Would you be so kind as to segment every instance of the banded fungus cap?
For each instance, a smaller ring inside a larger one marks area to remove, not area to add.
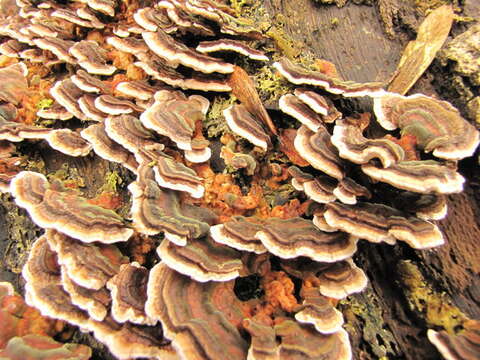
[[[472,155],[480,142],[480,134],[472,125],[462,118],[458,110],[446,101],[442,101],[420,94],[411,95],[407,97],[392,93],[386,93],[381,96],[374,98],[374,109],[377,120],[385,129],[389,131],[400,127],[402,134],[413,134],[416,138],[417,144],[427,152],[433,151],[434,157],[450,160],[459,160]]]
[[[303,256],[308,257],[316,261],[325,262],[334,262],[345,259],[355,254],[357,238],[348,234],[340,232],[330,233],[323,232],[314,226],[312,222],[301,218],[293,218],[285,220],[275,218],[271,218],[266,223],[261,231],[257,232],[256,236],[270,252],[282,258],[288,259]]]
[[[44,175],[28,171],[24,171],[17,174],[10,184],[10,190],[18,205],[25,208],[35,223],[43,228],[52,228],[74,238],[87,242],[99,241],[105,243],[111,243],[128,240],[134,231],[125,226],[122,218],[113,211],[88,203],[86,199],[73,190],[67,190],[57,183],[50,184]]]

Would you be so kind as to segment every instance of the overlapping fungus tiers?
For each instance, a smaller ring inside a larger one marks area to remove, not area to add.
[[[0,95],[0,99],[5,102],[10,103],[14,105],[19,105],[25,95],[27,95],[28,84],[25,76],[27,73],[27,69],[26,65],[22,63],[18,63],[0,69],[0,82],[3,84],[1,88]]]
[[[55,229],[67,235],[85,242],[99,241],[105,243],[111,243],[121,241],[125,241],[133,234],[133,230],[124,226],[122,218],[114,212],[88,203],[86,199],[80,196],[77,191],[63,188],[59,183],[50,184],[44,175],[25,171],[18,174],[12,181],[10,189],[19,206],[26,208],[35,223],[42,227]]]
[[[429,222],[404,213],[396,209],[381,204],[361,203],[354,205],[349,205],[337,203],[330,203],[326,205],[325,219],[329,226],[350,233],[355,233],[358,237],[373,242],[384,242],[392,244],[397,240],[405,241],[411,246],[418,249],[434,247],[443,244],[444,240],[443,235],[436,225]]]
[[[56,253],[50,249],[45,236],[38,238],[33,245],[26,264],[23,269],[22,274],[27,282],[25,289],[25,298],[28,305],[34,306],[41,311],[42,314],[50,317],[67,321],[78,326],[85,326],[88,320],[88,315],[71,303],[69,294],[64,290],[61,280],[61,271],[56,258]]]
[[[255,319],[245,319],[243,322],[243,327],[251,336],[251,345],[248,354],[248,359],[270,359],[299,358],[309,360],[320,359],[337,359],[346,360],[351,358],[351,352],[348,340],[348,336],[344,329],[334,334],[326,335],[317,333],[312,326],[299,324],[294,321],[287,319],[280,319],[278,324],[271,326],[266,325]]]
[[[179,360],[177,353],[171,346],[169,341],[164,338],[161,325],[151,326],[146,326],[138,325],[127,322],[123,324],[116,323],[112,318],[108,317],[101,322],[90,320],[88,324],[88,329],[93,332],[95,338],[106,345],[110,350],[113,355],[119,359],[125,360],[133,358],[153,358],[165,360]]]
[[[313,110],[296,96],[292,94],[287,94],[282,96],[279,100],[279,106],[282,111],[287,114],[295,118],[307,127],[310,131],[317,132],[321,127],[325,127],[321,117]]]
[[[149,319],[145,313],[144,308],[147,297],[147,291],[148,269],[134,262],[130,264],[123,264],[120,268],[117,274],[110,279],[107,284],[107,288],[111,291],[112,304],[111,313],[114,320],[121,323],[128,321],[138,324],[144,324],[153,325],[157,322]]]
[[[259,231],[256,236],[271,253],[283,258],[294,258],[300,256],[305,256],[317,261],[326,262],[333,262],[345,259],[353,255],[356,250],[356,246],[357,238],[346,233],[340,232],[327,233],[320,230],[310,221],[300,218],[294,218],[285,220],[272,218],[266,221],[262,231]]]
[[[479,134],[472,125],[462,118],[457,109],[447,102],[434,99],[421,94],[417,94],[407,97],[392,93],[374,99],[374,109],[379,123],[388,130],[392,130],[398,127],[403,134],[413,134],[417,140],[417,144],[427,152],[433,151],[433,155],[439,158],[453,160],[458,160],[472,155],[479,143]]]
[[[80,285],[71,279],[67,273],[67,266],[61,266],[61,282],[64,290],[70,295],[71,303],[80,309],[85,311],[92,320],[101,321],[106,318],[111,306],[112,300],[109,291],[104,287],[97,290],[87,288]]]
[[[80,285],[87,288],[97,290],[103,287],[110,278],[119,272],[121,265],[128,262],[128,258],[122,255],[118,248],[113,245],[94,243],[85,243],[66,236],[54,230],[47,230],[45,235],[49,245],[57,254],[59,264],[65,267],[66,272],[70,278]]]
[[[290,275],[303,280],[305,286],[315,288],[317,292],[327,297],[335,299],[342,299],[354,293],[362,291],[366,287],[368,280],[363,271],[355,265],[353,261],[349,259],[332,263],[321,263],[302,258],[287,260],[282,260],[280,264],[283,270]]]
[[[252,48],[240,41],[232,39],[220,39],[222,40],[204,41],[200,42],[196,48],[197,51],[204,53],[209,53],[223,51],[230,51],[238,53],[246,56],[251,59],[261,61],[268,61],[269,59],[263,52]]]
[[[191,144],[196,122],[204,119],[209,106],[209,101],[204,97],[197,95],[193,95],[187,98],[182,92],[176,91],[161,90],[154,95],[155,103],[147,109],[140,117],[142,124],[146,127],[153,130],[162,135],[169,137],[181,149],[188,150],[192,150]]]
[[[106,132],[109,137],[121,145],[129,151],[135,154],[146,148],[154,146],[158,144],[154,139],[154,134],[143,126],[143,125],[139,119],[131,115],[120,115],[122,116],[108,117],[106,118],[104,123]]]
[[[106,133],[104,123],[92,125],[81,131],[81,136],[92,144],[94,152],[103,158],[107,160],[122,164],[124,166],[131,171],[135,172],[139,165],[133,154],[128,151],[122,146],[110,138]]]
[[[241,303],[233,293],[234,281],[199,283],[169,268],[164,264],[157,264],[150,272],[148,284],[148,293],[152,295],[148,298],[145,308],[149,316],[162,322],[166,337],[172,339],[173,346],[178,350],[181,356],[192,359],[216,359],[220,360],[225,358],[243,360],[247,357],[248,345],[240,334],[238,327],[244,317]]]
[[[216,72],[221,73],[229,73],[233,72],[233,65],[194,51],[183,44],[177,41],[162,30],[158,29],[157,32],[143,32],[142,36],[149,47],[154,53],[167,61],[171,66],[176,67],[180,64],[201,72],[208,73]]]
[[[465,179],[455,169],[433,160],[425,160],[423,161],[404,161],[394,164],[387,168],[378,167],[373,164],[366,164],[362,165],[362,171],[373,179],[388,183],[397,188],[420,193],[427,193],[448,194],[462,192]]]
[[[338,150],[340,157],[341,157],[357,164],[365,164],[374,159],[379,159],[384,167],[388,167],[400,161],[404,160],[405,156],[403,148],[388,138],[372,139],[368,139],[363,136],[361,128],[356,120],[347,118],[336,122],[333,134],[331,138],[332,142]]]
[[[233,216],[229,221],[222,224],[212,226],[210,229],[210,233],[213,239],[218,243],[224,244],[236,249],[244,251],[250,251],[259,254],[268,252],[259,239],[255,236],[257,232],[263,229],[263,226],[259,223],[251,222],[246,218],[242,216]]]
[[[188,193],[195,198],[201,198],[204,193],[204,187],[202,181],[203,179],[197,176],[196,172],[183,164],[175,161],[174,159],[164,156],[156,157],[157,163],[153,168],[155,175],[156,182],[162,187],[174,190],[183,191]]]
[[[152,169],[148,166],[144,166],[139,169],[139,175],[136,181],[130,184],[128,188],[132,194],[133,199],[132,208],[132,217],[139,232],[149,235],[155,235],[164,230],[168,239],[180,245],[185,245],[187,238],[197,238],[207,233],[209,228],[209,224],[216,220],[213,213],[208,210],[186,204],[184,206],[180,205],[177,194],[171,190],[161,189],[155,181]]]
[[[342,329],[335,333],[330,335],[319,334],[313,327],[309,326],[301,325],[294,321],[290,320],[285,320],[274,327],[276,336],[281,338],[281,344],[279,348],[279,359],[294,357],[300,355],[302,358],[311,360],[318,359],[329,359],[346,360],[351,359],[351,350],[347,332]]]
[[[319,333],[326,334],[336,333],[341,330],[343,323],[344,323],[342,314],[337,310],[333,306],[329,299],[321,295],[317,289],[313,288],[302,288],[301,295],[304,300],[302,304],[295,315],[296,320],[301,323],[312,324]]]
[[[294,141],[294,145],[299,154],[315,168],[337,179],[342,179],[345,175],[342,161],[338,155],[338,151],[332,144],[328,131],[324,128],[319,128],[317,133],[315,133],[310,130],[303,124],[298,131]]]
[[[357,234],[373,242],[402,240],[417,248],[428,248],[444,242],[440,231],[426,220],[440,218],[446,211],[444,193],[460,192],[464,179],[444,163],[408,162],[419,158],[414,144],[440,158],[454,160],[470,155],[478,144],[478,134],[449,105],[423,96],[402,97],[384,92],[380,83],[358,83],[340,80],[334,70],[314,72],[283,59],[273,65],[279,73],[293,83],[309,86],[280,97],[279,109],[303,123],[299,129],[276,129],[248,73],[238,66],[205,54],[232,51],[254,60],[269,60],[262,52],[248,46],[243,40],[263,37],[228,7],[209,0],[163,0],[143,9],[139,3],[119,3],[114,0],[85,0],[83,4],[18,1],[18,9],[0,22],[0,35],[11,38],[0,44],[0,52],[41,64],[68,63],[72,74],[41,82],[39,93],[51,86],[52,107],[38,111],[40,117],[58,120],[77,119],[99,121],[78,133],[66,129],[52,130],[12,122],[31,113],[32,101],[25,101],[34,79],[23,62],[0,70],[0,100],[0,140],[44,139],[55,149],[71,155],[85,156],[92,148],[100,157],[122,164],[137,177],[128,187],[133,197],[131,212],[133,227],[139,234],[123,248],[131,259],[143,258],[156,246],[161,261],[149,271],[149,260],[140,265],[123,256],[114,244],[100,244],[127,240],[134,233],[115,212],[98,207],[75,191],[47,181],[42,175],[24,172],[14,178],[10,189],[19,205],[26,208],[36,223],[50,230],[35,243],[24,271],[27,300],[46,314],[69,321],[92,333],[120,359],[140,358],[214,360],[299,358],[304,359],[346,360],[352,357],[341,314],[332,305],[337,301],[366,287],[366,276],[350,259],[356,248]],[[187,163],[206,163],[212,152],[201,132],[211,102],[200,95],[188,96],[170,87],[208,91],[231,91],[238,102],[222,112],[231,131],[260,147],[247,154],[239,152],[243,145],[224,146],[221,156],[228,165],[252,177],[248,194],[236,183],[233,175],[215,174],[208,164],[184,165],[180,149]],[[388,130],[399,127],[405,137],[372,139],[363,136],[368,115],[344,120],[330,99],[313,91],[314,86],[345,97],[374,96],[377,121]],[[357,197],[370,198],[377,179],[401,189],[425,193],[416,197],[401,192],[394,203],[408,202],[404,213],[382,205],[357,203]],[[259,297],[242,303],[235,295],[233,278],[254,274],[258,277]],[[267,203],[266,193],[279,191],[291,175],[294,188],[305,192],[310,199],[302,204],[289,189],[276,207]],[[277,152],[264,153],[278,144],[269,135],[281,133],[281,149],[297,166],[311,166],[327,175],[315,176],[287,165]],[[190,43],[199,37],[211,39],[193,48],[181,42],[187,32]],[[311,204],[314,221],[300,218]],[[213,39],[217,32],[228,34],[228,39]],[[346,173],[360,168],[346,161],[362,165],[356,176]],[[284,271],[272,271],[274,261]],[[270,169],[262,168],[268,160]]]
[[[203,282],[210,281],[227,281],[237,278],[244,267],[240,258],[240,253],[229,247],[216,244],[209,236],[203,238],[191,239],[183,246],[179,246],[169,241],[163,241],[157,250],[159,256],[165,264],[179,272],[188,276],[197,281]]]
[[[247,109],[243,104],[235,104],[223,111],[223,113],[226,121],[229,127],[233,132],[246,139],[256,146],[257,146],[266,151],[270,140],[269,136],[262,127],[259,121]]]

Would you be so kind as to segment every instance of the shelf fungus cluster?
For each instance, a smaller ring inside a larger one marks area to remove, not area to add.
[[[367,276],[352,260],[360,240],[393,244],[400,240],[419,250],[439,246],[446,240],[434,221],[446,216],[446,195],[463,190],[464,179],[456,170],[456,161],[473,154],[479,142],[478,132],[448,103],[422,95],[402,96],[386,92],[380,83],[355,83],[310,70],[283,58],[272,64],[259,47],[269,40],[227,6],[211,0],[168,0],[143,2],[143,6],[110,0],[85,0],[74,2],[20,0],[4,2],[0,15],[1,54],[12,59],[0,72],[0,190],[7,192],[44,232],[33,244],[23,271],[26,301],[46,316],[75,324],[82,332],[89,332],[119,359],[135,358],[204,360],[305,359],[351,360],[352,352],[342,313],[335,308],[338,301],[365,288]],[[128,169],[135,180],[127,186],[131,204],[128,218],[93,203],[78,190],[37,172],[24,171],[14,146],[16,142],[45,140],[52,148],[71,156],[98,156]],[[240,55],[256,66],[272,66],[287,81],[292,92],[278,97],[278,110],[301,123],[294,129],[277,129],[246,71],[233,63]],[[231,129],[222,138],[221,157],[243,177],[248,196],[228,174],[218,174],[218,166],[209,166],[215,150],[203,127],[219,92],[231,92],[238,101],[217,115]],[[51,103],[35,113],[51,127],[22,122],[26,101],[39,81],[28,73],[40,63],[51,69],[48,90]],[[373,98],[373,113],[344,117],[333,102],[340,97],[366,97]],[[262,197],[265,186],[274,191],[284,184],[294,205],[270,207]],[[152,244],[158,256],[149,256],[149,261],[137,261],[131,249],[142,242]]]

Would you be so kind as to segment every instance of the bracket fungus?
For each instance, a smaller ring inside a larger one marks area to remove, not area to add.
[[[331,144],[330,135],[324,127],[320,128],[314,133],[303,124],[298,131],[294,141],[294,146],[301,156],[315,168],[337,179],[342,179],[344,176],[344,171],[342,161],[339,156],[336,148]]]
[[[206,234],[209,227],[209,222],[213,222],[214,218],[210,212],[205,209],[203,212],[200,208],[189,211],[188,206],[183,207],[179,204],[179,200],[175,192],[171,190],[162,190],[155,180],[155,176],[152,169],[149,166],[145,165],[139,168],[137,180],[128,186],[133,198],[131,211],[135,228],[140,232],[147,235],[154,235],[164,231],[165,237],[177,245],[184,246],[188,238],[196,238]]]
[[[321,72],[311,71],[293,63],[288,58],[282,58],[279,62],[275,62],[273,66],[279,73],[292,83],[298,85],[310,85],[320,87],[333,94],[340,94],[345,97],[376,96],[383,94],[385,91],[382,83],[375,82],[369,83],[357,83],[350,81],[343,81],[337,78],[332,77]]]
[[[479,358],[480,354],[480,324],[478,320],[468,320],[463,325],[463,329],[458,335],[451,335],[444,331],[439,331],[439,332],[429,329],[427,334],[430,341],[438,350],[445,360],[466,360]]]
[[[110,243],[127,240],[133,234],[133,230],[126,227],[123,222],[121,217],[114,212],[89,203],[75,191],[66,189],[59,183],[50,184],[44,175],[24,170],[11,181],[10,190],[15,199],[17,204],[27,210],[35,223],[44,228],[52,228],[67,235],[85,242],[99,241],[105,243]]]
[[[349,205],[337,203],[330,203],[325,205],[327,209],[324,214],[325,219],[328,225],[372,242],[385,242],[391,244],[395,243],[396,239],[404,241],[414,248],[421,249],[434,247],[444,244],[444,236],[435,224],[429,222],[404,213],[396,209],[381,204],[363,203],[358,203],[355,205]]]
[[[462,191],[465,179],[457,172],[457,161],[473,154],[479,142],[479,134],[450,104],[424,95],[402,96],[385,91],[381,83],[359,83],[342,80],[333,72],[314,71],[283,58],[271,65],[269,39],[227,5],[213,0],[162,0],[154,2],[118,2],[114,0],[83,0],[76,2],[18,0],[10,19],[2,15],[0,53],[11,58],[0,71],[0,189],[10,191],[14,199],[45,232],[33,244],[23,270],[27,302],[48,316],[69,322],[98,339],[119,359],[137,358],[207,360],[301,359],[350,360],[352,353],[342,314],[336,307],[339,300],[365,289],[368,277],[353,261],[358,239],[395,244],[399,240],[418,250],[435,247],[447,240],[433,220],[441,219],[447,214],[446,195]],[[25,140],[45,140],[51,147],[72,156],[100,156],[109,169],[124,167],[131,172],[120,171],[123,183],[114,195],[126,201],[118,214],[87,199],[79,191],[42,174],[20,169],[31,168],[19,161],[26,150],[11,144]],[[446,353],[473,351],[463,343],[470,333],[456,338],[430,332],[431,340]],[[281,91],[272,97],[257,89],[258,71],[271,73],[274,68],[282,76]],[[373,97],[373,115],[352,113],[341,97]],[[0,352],[9,356],[21,346],[29,350],[37,346],[21,337]],[[33,106],[35,115],[49,120],[43,128],[23,119]],[[32,106],[30,95],[36,92],[47,98]],[[52,344],[55,353],[66,349]]]
[[[210,227],[210,233],[213,239],[218,243],[223,244],[238,250],[252,252],[259,254],[267,252],[267,250],[261,242],[255,235],[259,231],[264,227],[259,223],[249,222],[247,219],[241,216],[235,216],[229,221],[222,224],[215,225]]]
[[[140,115],[140,120],[144,126],[155,131],[159,134],[169,137],[180,149],[187,150],[192,150],[191,144],[194,133],[196,122],[203,120],[210,105],[207,99],[198,95],[193,95],[188,98],[182,93],[177,91],[162,90],[154,94],[155,103]]]
[[[225,51],[231,51],[236,52],[245,56],[253,60],[263,61],[267,61],[270,59],[262,52],[251,48],[240,41],[232,39],[221,39],[223,40],[204,41],[199,43],[199,44],[196,48],[196,50],[202,53],[207,53]]]
[[[159,256],[166,265],[178,272],[191,277],[193,279],[200,282],[215,281],[228,281],[237,278],[243,269],[243,265],[238,252],[226,246],[219,246],[209,237],[190,239],[185,246],[179,246],[169,241],[163,241],[157,250]]]
[[[320,262],[336,262],[347,258],[355,254],[357,238],[341,232],[331,233],[322,232],[310,221],[299,218],[294,218],[285,220],[272,218],[262,227],[264,228],[255,235],[271,253],[282,258],[293,258],[301,256],[305,256]]]
[[[257,146],[265,151],[267,150],[268,144],[270,142],[270,138],[254,115],[249,112],[243,104],[235,104],[224,110],[223,114],[230,129],[236,134],[250,141],[253,145]]]
[[[386,130],[392,130],[398,127],[403,134],[413,134],[417,140],[417,144],[427,152],[431,151],[435,157],[450,160],[459,160],[472,155],[480,141],[479,132],[460,115],[459,111],[447,102],[438,100],[421,94],[417,94],[406,97],[392,93],[387,93],[374,98],[374,110],[378,121]]]
[[[147,293],[152,294],[148,299],[145,306],[147,314],[152,318],[160,321],[164,327],[166,337],[172,339],[172,344],[179,352],[182,357],[194,359],[223,359],[227,358],[242,360],[246,358],[248,349],[248,344],[241,336],[237,326],[241,323],[243,316],[241,303],[235,296],[233,292],[233,282],[209,282],[203,283],[197,282],[169,268],[164,264],[157,264],[150,272]],[[200,306],[191,306],[196,304]]]

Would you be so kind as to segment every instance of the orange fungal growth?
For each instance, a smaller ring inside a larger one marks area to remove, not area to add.
[[[271,306],[273,312],[278,308],[286,312],[292,312],[298,304],[294,294],[294,284],[288,275],[282,271],[272,271],[264,276],[262,279],[262,286],[265,291],[265,300],[269,306]]]

